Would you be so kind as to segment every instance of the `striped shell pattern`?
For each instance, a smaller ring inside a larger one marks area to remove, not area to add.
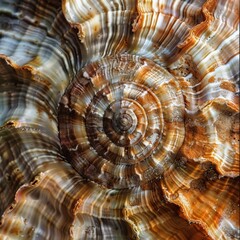
[[[240,239],[239,198],[239,4],[237,0],[64,0],[0,0],[0,215],[0,239],[37,239],[63,240],[70,239],[156,239],[165,240]]]

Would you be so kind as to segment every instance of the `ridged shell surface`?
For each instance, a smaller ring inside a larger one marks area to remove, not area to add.
[[[96,1],[70,0],[35,0],[0,0],[0,215],[0,239],[47,239],[51,240],[82,239],[177,239],[181,240],[196,239],[240,239],[239,201],[240,197],[239,162],[239,2],[234,0],[169,0],[129,0]]]

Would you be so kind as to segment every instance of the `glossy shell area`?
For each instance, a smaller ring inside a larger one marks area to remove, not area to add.
[[[40,0],[32,1],[0,0],[0,215],[0,239],[181,239],[240,239],[239,202],[239,55],[239,2],[234,0],[213,0],[187,1],[179,0],[161,1],[155,0],[137,1],[115,0],[111,1],[53,0],[46,1]]]

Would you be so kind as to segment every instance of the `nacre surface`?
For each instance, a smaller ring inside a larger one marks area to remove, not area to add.
[[[240,187],[239,180],[239,2],[234,0],[172,0],[168,1],[152,0],[103,0],[99,1],[67,0],[35,0],[0,0],[0,215],[0,239],[161,239],[240,239],[239,198]]]

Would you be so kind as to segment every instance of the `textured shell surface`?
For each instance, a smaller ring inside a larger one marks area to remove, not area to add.
[[[240,238],[239,127],[239,2],[235,0],[87,0],[0,0],[0,216],[0,239],[47,239],[52,240],[81,239],[141,239],[178,240],[216,239],[227,240]]]

